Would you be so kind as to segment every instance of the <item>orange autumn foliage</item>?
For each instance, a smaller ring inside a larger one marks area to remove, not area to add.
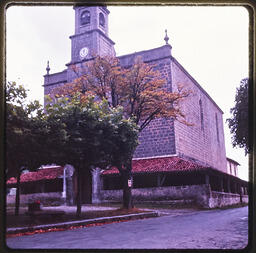
[[[189,125],[185,118],[185,114],[181,111],[181,101],[190,95],[191,91],[179,86],[177,91],[172,91],[168,88],[166,79],[161,78],[159,71],[155,70],[155,66],[144,63],[141,58],[137,58],[134,63],[130,68],[125,68],[120,65],[118,58],[112,57],[103,57],[97,56],[94,60],[81,64],[80,67],[76,66],[71,66],[76,76],[73,82],[54,89],[54,96],[71,96],[79,94],[81,101],[86,100],[88,96],[93,96],[97,99],[107,99],[111,107],[123,106],[126,117],[133,117],[136,124],[140,126],[140,131],[146,127],[152,120],[161,117],[171,117],[185,124]]]

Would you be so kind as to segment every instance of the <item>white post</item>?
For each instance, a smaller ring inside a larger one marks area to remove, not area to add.
[[[92,170],[92,203],[100,203],[100,169],[98,168],[94,168],[96,169]]]
[[[66,167],[64,167],[63,172],[63,188],[62,197],[66,199]]]

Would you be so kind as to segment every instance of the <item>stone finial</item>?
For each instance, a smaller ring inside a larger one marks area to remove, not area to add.
[[[49,61],[47,61],[47,65],[46,72],[47,70],[47,75],[49,75],[50,68],[49,65]]]
[[[169,38],[167,34],[167,29],[165,29],[165,36],[164,41],[165,39],[167,46],[169,43],[168,42]]]

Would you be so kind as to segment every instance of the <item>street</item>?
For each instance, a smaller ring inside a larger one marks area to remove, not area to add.
[[[222,210],[213,210],[201,211],[175,216],[171,216],[167,214],[159,217],[133,221],[109,224],[98,226],[65,231],[44,233],[10,238],[6,240],[7,246],[11,248],[26,249],[38,248],[43,249],[91,249],[95,248],[106,249],[203,249],[240,249],[246,247],[248,242],[248,207],[237,208]]]

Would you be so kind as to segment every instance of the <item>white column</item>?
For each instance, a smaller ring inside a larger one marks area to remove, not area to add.
[[[100,168],[94,168],[96,169],[92,170],[92,203],[100,203],[100,186],[101,188],[100,183]]]
[[[63,172],[63,188],[62,197],[65,198],[65,202],[66,200],[66,167],[64,167]]]
[[[65,190],[66,194],[66,198],[65,201],[66,205],[72,205],[74,204],[73,200],[74,201],[73,182],[73,177],[74,170],[73,166],[69,165],[66,165],[65,168],[65,182],[66,187]]]

